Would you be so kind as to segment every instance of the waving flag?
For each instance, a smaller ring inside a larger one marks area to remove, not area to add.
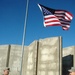
[[[71,13],[65,10],[58,10],[46,7],[40,4],[37,5],[40,7],[40,8],[43,14],[44,20],[44,25],[45,27],[50,26],[62,26],[63,31],[64,30],[68,30],[70,26],[71,21],[73,17]]]

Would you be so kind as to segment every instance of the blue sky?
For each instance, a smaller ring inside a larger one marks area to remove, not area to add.
[[[75,1],[73,0],[74,1],[70,0],[29,0],[28,16],[27,19],[26,32],[25,45],[29,45],[30,44],[35,40],[37,40],[47,38],[59,36],[62,36],[63,47],[74,46],[75,46],[75,24],[74,26],[75,22],[75,17],[72,18],[74,19],[72,20],[70,29],[67,31],[61,30],[63,29],[59,26],[47,27],[45,28],[43,25],[43,17],[41,12],[38,6],[37,5],[38,3],[51,8],[58,9],[62,9],[67,10],[73,14],[73,16],[75,16]],[[17,44],[21,45],[22,43],[23,30],[25,17],[26,7],[26,0],[0,0],[0,45],[11,44]]]

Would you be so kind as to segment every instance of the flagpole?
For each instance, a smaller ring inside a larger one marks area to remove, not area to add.
[[[22,42],[22,55],[21,62],[20,75],[22,75],[22,67],[23,59],[24,49],[24,45],[26,34],[26,26],[27,22],[28,10],[29,0],[27,0],[26,7],[26,12],[24,25],[24,29]]]

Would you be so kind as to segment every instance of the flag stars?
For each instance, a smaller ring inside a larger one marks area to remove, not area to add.
[[[46,9],[42,7],[42,8],[44,15],[48,15],[52,13]]]

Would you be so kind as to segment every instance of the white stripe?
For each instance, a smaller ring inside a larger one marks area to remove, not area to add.
[[[55,16],[63,16],[65,15],[59,14],[55,14]]]
[[[68,20],[70,20],[66,17],[65,15],[65,19]]]
[[[56,18],[51,18],[53,19],[48,19],[44,20],[45,22],[50,21],[56,20],[60,21]]]
[[[72,20],[73,17],[69,14],[66,12],[65,14]]]
[[[63,27],[64,30],[67,30],[68,28]]]
[[[69,28],[70,28],[70,25],[61,25],[66,27]]]
[[[66,27],[70,28],[70,25],[66,25]]]
[[[64,13],[64,11],[55,11],[55,13]]]
[[[53,17],[57,17],[53,15],[46,15],[48,16],[44,16],[44,18]]]

